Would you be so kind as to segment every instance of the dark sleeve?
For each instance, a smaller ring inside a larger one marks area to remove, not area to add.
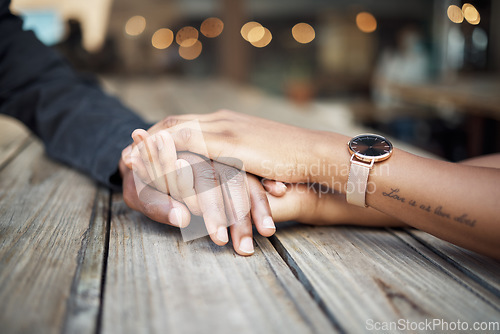
[[[115,98],[105,94],[96,83],[77,75],[58,54],[38,41],[32,32],[22,30],[22,21],[8,11],[9,1],[0,0],[0,112],[17,118],[22,122],[44,142],[48,155],[85,173],[109,187],[120,188],[120,179],[115,177],[121,152],[131,141],[130,135],[133,129],[150,127],[140,117],[124,106]]]

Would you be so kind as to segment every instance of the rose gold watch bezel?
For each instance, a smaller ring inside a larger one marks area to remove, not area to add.
[[[380,135],[368,133],[364,133],[366,134],[360,134],[350,139],[347,144],[348,144],[348,149],[351,155],[355,156],[358,159],[365,162],[379,162],[384,161],[390,158],[393,152],[393,144],[386,138]],[[372,136],[380,138],[387,142],[390,146],[389,152],[383,155],[377,156],[368,156],[355,151],[351,148],[351,143],[357,138],[362,137],[364,136]]]

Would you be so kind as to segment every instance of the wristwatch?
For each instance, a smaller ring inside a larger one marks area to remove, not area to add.
[[[346,197],[348,203],[363,207],[367,207],[365,200],[369,174],[374,164],[388,159],[392,154],[393,150],[393,146],[391,142],[382,136],[374,134],[361,134],[351,139],[348,143],[348,149],[351,155],[350,163],[351,162],[347,184]]]

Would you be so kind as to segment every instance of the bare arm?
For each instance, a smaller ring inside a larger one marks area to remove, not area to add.
[[[500,169],[470,165],[471,161],[461,164],[452,163],[423,158],[395,149],[392,157],[387,161],[375,164],[369,180],[375,186],[373,192],[367,194],[366,201],[369,206],[409,225],[428,232],[438,237],[464,247],[500,259]],[[203,134],[203,142],[208,150],[210,158],[233,157],[243,161],[248,172],[268,178],[286,182],[317,182],[344,193],[350,164],[346,143],[350,139],[340,134],[307,130],[227,111],[207,115],[189,115],[168,119],[163,125],[183,124],[192,120],[198,120]],[[174,134],[177,149],[201,152],[198,133],[187,128]],[[478,159],[471,164],[479,164]]]

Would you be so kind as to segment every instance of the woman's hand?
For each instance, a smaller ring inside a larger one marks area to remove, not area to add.
[[[190,211],[194,214],[203,216],[207,230],[215,244],[222,245],[228,242],[227,220],[229,220],[234,249],[241,255],[251,255],[253,251],[251,218],[253,220],[259,233],[265,236],[270,236],[276,231],[263,186],[255,176],[246,174],[232,167],[210,161],[195,154],[184,152],[179,153],[178,160],[173,141],[168,132],[160,132],[153,136],[142,130],[136,130],[133,134],[135,145],[134,151],[124,149],[123,159],[129,168],[134,170],[136,175],[134,187],[124,181],[124,199],[130,207],[143,212],[152,219],[180,227],[186,227],[190,221]],[[278,184],[269,182],[267,187],[277,195],[283,190]],[[123,170],[124,175],[130,175]]]
[[[291,220],[313,225],[350,225],[376,227],[398,227],[407,226],[403,222],[381,212],[371,208],[362,208],[348,204],[342,194],[332,192],[331,190],[303,184],[288,184],[285,195],[275,196],[271,194],[267,194],[273,217],[275,222],[290,221]]]
[[[168,117],[151,128],[149,133],[155,133],[168,128],[171,133],[178,150],[184,150],[207,156],[212,159],[231,164],[226,158],[231,157],[235,162],[243,161],[245,170],[250,173],[274,180],[293,183],[300,182],[308,183],[319,182],[327,182],[330,186],[335,185],[335,178],[346,178],[349,166],[349,156],[346,146],[348,138],[339,134],[308,130],[229,111],[220,111],[215,113],[204,115],[184,115]],[[347,170],[340,170],[339,165]]]

